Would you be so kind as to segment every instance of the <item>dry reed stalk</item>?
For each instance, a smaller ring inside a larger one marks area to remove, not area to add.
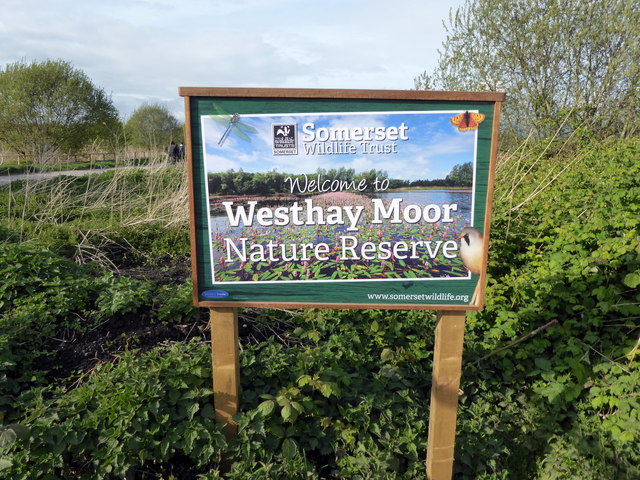
[[[547,168],[543,170],[540,166],[551,145],[559,138],[563,128],[573,111],[569,111],[545,147],[525,169],[530,153],[526,149],[531,138],[531,133],[513,152],[500,156],[496,168],[500,175],[497,182],[496,197],[498,201],[507,203],[507,207],[503,213],[507,218],[507,225],[505,229],[505,241],[509,236],[511,221],[516,217],[512,215],[554,183],[567,169],[586,156],[584,151],[566,163],[556,161],[548,163]],[[526,196],[514,206],[518,188],[536,166],[536,172],[546,173]],[[571,133],[566,137],[558,149],[556,156],[560,155],[570,143],[579,129],[573,129]]]
[[[47,197],[40,211],[35,217],[39,221],[35,231],[40,231],[43,226],[52,224],[57,225],[64,223],[66,220],[66,212],[75,207],[76,201],[69,192],[68,188],[74,180],[72,177],[59,177],[57,182],[53,183],[49,182],[46,187],[40,187],[40,189]],[[41,184],[36,184],[36,189]]]
[[[123,246],[112,240],[102,232],[97,230],[91,230],[83,231],[79,230],[78,233],[80,238],[79,242],[75,245],[74,261],[79,264],[83,264],[91,262],[95,262],[113,271],[118,272],[118,268],[108,256],[105,250],[114,245]],[[127,241],[126,243],[128,248],[135,251],[135,250]]]
[[[175,171],[165,166],[161,165],[148,171],[145,194],[137,197],[137,208],[131,210],[129,215],[121,219],[123,226],[129,226],[147,223],[159,223],[166,227],[186,225],[189,219],[187,198],[188,200],[187,177],[186,172],[183,168],[180,177],[175,178]],[[141,212],[135,215],[135,211]]]
[[[524,200],[514,207],[512,207],[507,211],[510,213],[519,210],[523,206],[530,201],[556,181],[567,169],[579,160],[583,159],[587,153],[583,152],[580,154],[573,158],[570,162],[566,163],[564,167],[555,175],[551,179],[545,183],[543,182],[551,175],[551,171],[545,177],[536,187],[533,192],[528,195]]]
[[[504,199],[504,197],[508,195],[509,197],[513,196],[516,189],[524,179],[545,155],[552,144],[558,137],[573,111],[573,110],[567,114],[554,134],[549,140],[547,144],[543,150],[531,164],[528,169],[519,176],[515,175],[512,178],[514,181],[509,191],[504,193],[500,200]],[[528,140],[531,136],[531,133],[522,146],[522,152],[519,158],[521,161],[526,152],[525,147]],[[565,141],[563,145],[559,151],[561,151],[567,144],[569,140],[573,137],[575,130],[574,130]]]
[[[107,253],[114,244],[129,250],[134,248],[129,244],[121,245],[114,238],[121,238],[115,232],[118,228],[143,224],[159,223],[165,228],[187,226],[189,216],[187,202],[188,193],[186,169],[176,166],[168,166],[166,158],[162,155],[156,155],[143,167],[138,167],[131,161],[119,162],[110,180],[105,182],[104,176],[88,177],[82,192],[78,193],[75,177],[64,176],[64,172],[54,180],[41,181],[28,179],[18,188],[9,187],[10,200],[8,206],[8,219],[16,213],[20,235],[24,234],[28,222],[35,222],[34,231],[43,232],[47,226],[64,224],[72,214],[78,225],[82,225],[85,218],[89,218],[96,212],[106,214],[104,228],[78,228],[76,234],[78,239],[75,248],[75,260],[79,263],[95,261],[112,269],[116,268]],[[130,177],[137,168],[144,168],[144,174],[132,181]],[[21,212],[13,212],[22,199]],[[37,208],[32,208],[37,200]]]

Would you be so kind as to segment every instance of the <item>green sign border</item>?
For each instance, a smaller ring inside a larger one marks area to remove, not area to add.
[[[487,116],[478,128],[476,165],[475,204],[473,224],[485,237],[485,266],[489,231],[499,111],[504,95],[496,93],[340,90],[241,89],[198,88],[183,87],[178,91],[185,98],[187,167],[190,183],[191,238],[194,293],[194,304],[200,306],[272,306],[340,308],[435,309],[475,310],[483,306],[485,272],[466,280],[380,280],[372,281],[346,280],[322,282],[298,281],[284,284],[270,283],[213,284],[212,279],[208,225],[203,146],[200,116],[218,113],[212,109],[214,102],[227,111],[241,114],[260,114],[421,111],[448,110],[475,110]],[[407,300],[411,296],[441,292],[440,298],[430,303]],[[228,296],[215,300],[202,295],[205,291],[224,291]],[[373,293],[387,294],[392,300],[371,301],[366,297]],[[471,305],[449,297],[466,297],[475,300]]]

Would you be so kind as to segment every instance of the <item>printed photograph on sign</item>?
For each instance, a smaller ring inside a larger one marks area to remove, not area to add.
[[[288,114],[237,114],[213,105],[214,114],[201,116],[205,186],[207,194],[212,283],[239,282],[302,282],[406,280],[450,280],[469,279],[481,260],[482,242],[472,224],[478,126],[485,118],[479,112],[454,110],[431,111]],[[481,252],[474,256],[474,246]]]

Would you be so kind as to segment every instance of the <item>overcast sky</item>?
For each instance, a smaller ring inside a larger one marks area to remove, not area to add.
[[[402,2],[375,0],[323,0],[318,2],[286,0],[109,0],[4,0],[0,24],[0,66],[22,60],[64,59],[85,72],[94,84],[109,93],[123,120],[144,102],[164,104],[180,121],[184,118],[183,103],[177,92],[179,86],[232,87],[322,88],[412,89],[416,75],[434,68],[445,33],[442,21],[448,18],[449,10],[463,5],[463,0],[406,0]]]

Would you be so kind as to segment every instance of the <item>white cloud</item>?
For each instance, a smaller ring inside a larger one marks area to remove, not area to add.
[[[461,5],[463,0],[427,1],[411,0],[401,3],[378,0],[326,0],[320,7],[317,3],[282,0],[267,2],[255,0],[192,0],[181,2],[166,0],[86,0],[82,2],[67,0],[5,0],[0,27],[0,65],[25,60],[64,59],[86,72],[95,84],[111,94],[115,104],[125,118],[144,101],[164,103],[176,116],[183,117],[183,103],[177,92],[178,86],[231,86],[405,89],[412,88],[414,77],[424,70],[433,68],[444,33],[441,21],[447,17],[449,8]]]

